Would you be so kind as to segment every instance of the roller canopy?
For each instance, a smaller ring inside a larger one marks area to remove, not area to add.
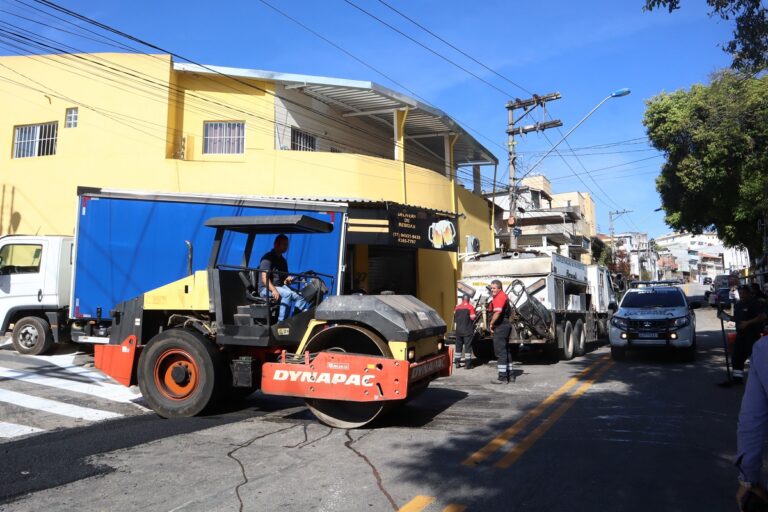
[[[349,295],[327,297],[317,308],[315,318],[331,322],[344,321],[352,321],[366,325],[377,331],[389,341],[413,341],[427,337],[442,335],[447,331],[445,323],[435,310],[415,297],[408,295]]]
[[[276,215],[274,216],[245,216],[217,217],[209,219],[205,222],[205,226],[248,234],[273,234],[282,233],[286,234],[301,233],[330,233],[333,229],[333,224],[304,215]]]

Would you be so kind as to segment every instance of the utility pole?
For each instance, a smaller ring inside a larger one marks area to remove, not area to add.
[[[547,129],[562,126],[562,122],[558,120],[539,122],[528,125],[516,127],[514,126],[538,106],[542,106],[548,101],[556,100],[561,98],[560,92],[556,92],[541,96],[537,95],[525,100],[517,99],[506,104],[508,115],[508,126],[507,130],[508,140],[509,190],[509,218],[508,222],[509,232],[509,249],[517,249],[518,229],[516,225],[517,213],[516,155],[514,135],[521,135],[536,131],[543,131]],[[523,114],[515,120],[514,112],[523,108]]]
[[[624,214],[627,214],[633,212],[630,210],[625,210],[621,210],[609,211],[609,226],[611,245],[611,252],[612,262],[615,269],[616,260],[614,240],[614,219]]]

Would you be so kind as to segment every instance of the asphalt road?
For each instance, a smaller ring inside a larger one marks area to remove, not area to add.
[[[317,423],[298,400],[252,395],[244,405],[223,407],[209,416],[180,420],[163,420],[140,408],[141,400],[119,401],[82,393],[82,389],[61,390],[0,373],[0,421],[28,425],[40,411],[2,403],[3,389],[54,399],[120,415],[109,419],[53,424],[54,413],[36,421],[36,431],[0,441],[0,511],[79,510],[225,511],[244,510],[396,511],[416,512],[597,510],[630,511],[732,510],[736,479],[732,461],[741,388],[721,389],[714,384],[724,379],[720,325],[712,309],[697,310],[699,354],[696,363],[683,363],[663,353],[637,353],[620,363],[610,362],[607,347],[595,347],[584,357],[555,364],[524,356],[517,382],[502,387],[489,384],[496,370],[490,365],[457,371],[453,377],[436,382],[406,406],[391,413],[375,429],[334,430]],[[31,375],[46,371],[50,362],[33,362],[7,351],[0,351],[0,366],[26,367]],[[703,288],[691,285],[689,295],[701,294]]]

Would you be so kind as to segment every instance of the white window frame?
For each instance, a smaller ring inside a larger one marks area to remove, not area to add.
[[[291,127],[291,150],[298,151],[317,151],[317,137],[309,133],[295,127]]]
[[[71,107],[66,109],[65,116],[65,128],[75,128],[78,126],[79,112],[78,107]]]
[[[58,132],[58,121],[28,125],[20,125],[14,127],[14,147],[13,158],[26,158],[55,155],[56,151]]]
[[[203,154],[212,155],[241,154],[245,154],[245,121],[205,121],[203,132]]]

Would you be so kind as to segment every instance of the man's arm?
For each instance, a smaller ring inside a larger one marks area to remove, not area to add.
[[[752,355],[750,373],[743,397],[738,420],[737,435],[737,455],[736,464],[740,471],[740,476],[743,481],[758,484],[760,479],[763,457],[763,446],[768,435],[768,394],[766,387],[768,376],[768,336],[758,341],[755,345]]]
[[[765,323],[767,316],[765,310],[755,317],[749,320],[745,320],[739,323],[738,328],[740,329],[744,329],[752,325],[756,324],[761,325]]]

